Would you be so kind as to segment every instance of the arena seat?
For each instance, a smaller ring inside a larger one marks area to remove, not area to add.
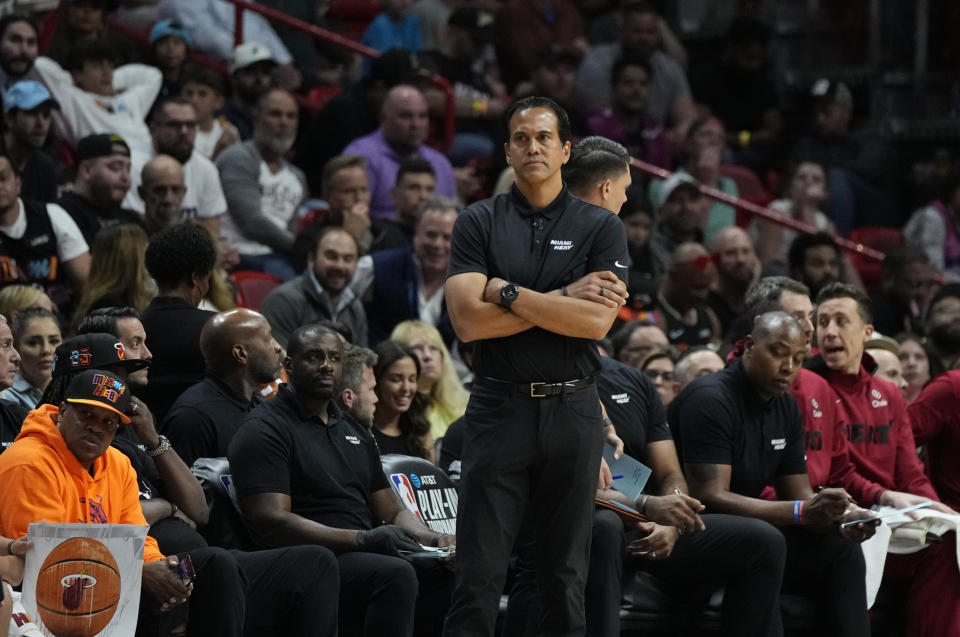
[[[281,278],[270,274],[254,271],[244,270],[231,273],[230,278],[236,287],[238,306],[257,311],[261,304],[271,290],[284,282]]]
[[[731,164],[722,164],[719,170],[720,174],[730,178],[736,183],[739,197],[744,200],[760,206],[767,206],[773,199],[758,176],[751,170],[745,167]],[[752,216],[737,209],[736,214],[736,225],[746,228]]]
[[[899,229],[883,227],[865,226],[853,230],[850,235],[850,240],[876,249],[885,253],[903,244],[903,236]],[[863,257],[858,253],[848,252],[850,261],[859,273],[868,292],[872,294],[878,290],[882,283],[882,267],[880,263]]]
[[[243,520],[233,483],[228,460],[224,458],[198,458],[191,467],[191,471],[202,486],[209,510],[208,524],[198,529],[209,544],[229,549],[250,550],[253,546],[253,541]]]
[[[458,493],[454,484],[442,469],[422,458],[392,454],[381,456],[381,464],[390,484],[397,492],[407,509],[433,530],[442,533],[455,534],[458,505]]]

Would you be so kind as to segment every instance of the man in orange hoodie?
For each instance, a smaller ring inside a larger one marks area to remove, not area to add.
[[[132,524],[146,526],[138,496],[137,477],[126,456],[110,446],[119,426],[130,423],[131,395],[126,385],[109,372],[91,369],[74,376],[67,388],[64,402],[58,407],[46,403],[29,414],[16,441],[0,457],[0,535],[19,538],[26,533],[31,522]],[[185,622],[186,600],[193,596],[192,604],[201,606],[205,612],[193,613],[189,620],[190,634],[242,636],[245,599],[243,573],[226,550],[210,547],[190,552],[197,577],[197,595],[193,595],[193,583],[181,579],[174,570],[178,563],[177,556],[164,557],[153,538],[146,538],[142,576],[141,626],[145,616],[161,623]]]

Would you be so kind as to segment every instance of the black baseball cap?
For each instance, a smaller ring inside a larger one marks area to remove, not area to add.
[[[104,333],[90,333],[76,336],[64,342],[55,349],[52,377],[56,378],[88,369],[100,369],[116,366],[122,366],[130,373],[150,366],[150,361],[142,359],[127,359],[122,343],[116,336]]]
[[[117,154],[121,154],[129,157],[131,153],[129,147],[123,138],[118,135],[102,133],[103,134],[94,134],[83,138],[78,142],[75,154],[75,160],[77,164],[83,161]]]
[[[117,414],[125,425],[131,422],[130,418],[124,413],[129,409],[131,393],[125,384],[108,371],[97,369],[89,369],[79,374],[71,380],[66,389],[64,396],[65,401],[74,404],[84,404],[109,410]]]

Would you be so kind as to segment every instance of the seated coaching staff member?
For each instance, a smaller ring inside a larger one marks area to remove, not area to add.
[[[804,331],[796,319],[783,312],[769,312],[758,317],[751,334],[745,338],[745,353],[723,370],[696,380],[679,394],[669,408],[668,419],[674,429],[679,429],[679,444],[691,494],[705,504],[708,511],[758,518],[780,528],[786,542],[787,554],[783,590],[813,596],[818,602],[826,633],[853,637],[870,635],[866,602],[864,558],[859,546],[850,540],[861,541],[872,535],[875,526],[862,524],[830,534],[823,531],[843,520],[870,516],[856,506],[844,489],[825,489],[814,495],[806,472],[803,418],[794,398],[789,392],[808,352]],[[763,501],[759,496],[767,484],[773,484],[783,501]]]
[[[554,101],[534,96],[514,103],[507,112],[509,139],[504,146],[507,160],[517,175],[512,192],[471,205],[458,217],[453,234],[446,297],[452,322],[461,341],[477,341],[473,365],[477,377],[466,413],[454,600],[445,627],[446,636],[492,635],[510,554],[528,505],[537,521],[537,565],[543,609],[539,631],[545,634],[575,634],[584,632],[584,590],[603,430],[594,376],[599,368],[599,355],[592,341],[606,335],[623,300],[600,285],[600,299],[617,299],[606,304],[547,292],[560,289],[594,271],[610,271],[625,280],[628,260],[624,229],[616,215],[569,195],[559,172],[570,156],[569,117]],[[560,489],[566,494],[559,501],[554,497]]]
[[[340,568],[340,634],[370,637],[408,637],[413,634],[415,608],[417,634],[436,634],[448,605],[450,572],[432,560],[418,560],[417,571],[397,550],[417,550],[420,543],[432,546],[453,546],[456,538],[435,533],[405,509],[384,474],[372,435],[343,412],[332,400],[335,386],[340,382],[344,346],[335,332],[315,323],[296,330],[290,338],[288,356],[284,363],[289,379],[276,396],[250,411],[230,445],[228,455],[243,513],[259,539],[272,546],[318,544],[335,551]]]

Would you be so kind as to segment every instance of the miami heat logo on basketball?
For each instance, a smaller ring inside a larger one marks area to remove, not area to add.
[[[44,561],[39,573],[37,583],[37,600],[38,614],[45,627],[58,637],[93,637],[101,632],[112,619],[117,609],[121,591],[121,579],[116,561],[106,546],[96,540],[88,538],[72,538],[63,542],[53,549]]]

